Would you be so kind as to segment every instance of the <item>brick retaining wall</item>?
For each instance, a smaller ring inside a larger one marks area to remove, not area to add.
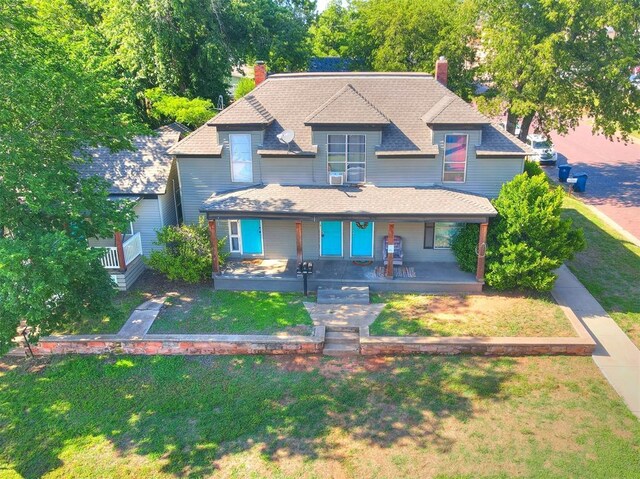
[[[499,338],[495,337],[489,338],[459,337],[452,338],[440,337],[391,337],[371,336],[369,337],[361,337],[360,343],[361,355],[429,354],[440,355],[472,354],[477,355],[512,356],[543,355],[567,355],[586,356],[591,355],[596,346],[592,340],[584,338]]]
[[[214,354],[218,355],[263,354],[273,355],[294,354],[321,354],[324,346],[325,327],[315,327],[313,336],[255,335],[148,335],[138,339],[125,338],[114,335],[93,336],[89,335],[65,336],[51,336],[42,338],[32,349],[35,355],[74,354],[101,354],[106,353],[152,355],[203,355]]]

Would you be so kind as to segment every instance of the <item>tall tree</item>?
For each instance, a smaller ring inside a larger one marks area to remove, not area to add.
[[[640,51],[640,10],[637,0],[479,0],[481,11],[483,64],[482,69],[506,105],[508,114],[507,129],[513,133],[517,123],[521,122],[520,138],[525,140],[534,119],[542,132],[553,130],[564,132],[576,125],[585,114],[593,119],[594,129],[611,136],[621,131],[623,135],[640,126],[640,92],[631,85],[629,78],[631,67],[637,64]],[[616,32],[614,37],[609,34],[611,27]]]
[[[85,314],[97,313],[107,307],[113,290],[109,277],[98,261],[102,252],[87,248],[86,238],[111,235],[115,229],[122,229],[132,215],[129,207],[108,200],[106,184],[98,179],[81,179],[73,166],[77,161],[86,161],[86,148],[99,145],[117,148],[129,146],[128,135],[144,130],[136,123],[134,109],[123,89],[122,81],[112,77],[107,62],[84,42],[90,35],[78,37],[70,34],[74,28],[67,29],[65,12],[54,15],[39,3],[27,4],[25,0],[0,0],[0,63],[3,69],[0,78],[0,219],[8,234],[0,237],[0,349],[7,346],[21,319],[45,333]]]
[[[470,95],[473,78],[474,51],[472,44],[477,34],[476,25],[477,12],[474,0],[355,0],[346,7],[333,4],[321,15],[312,29],[314,53],[335,54],[351,58],[357,68],[378,71],[418,71],[433,72],[437,58],[445,55],[449,62],[449,87],[466,98]]]

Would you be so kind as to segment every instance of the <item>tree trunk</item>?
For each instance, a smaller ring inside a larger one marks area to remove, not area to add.
[[[518,121],[518,116],[513,113],[509,110],[507,112],[506,128],[508,132],[515,135],[515,131]]]
[[[528,115],[524,117],[523,117],[519,136],[518,136],[521,141],[526,142],[527,137],[529,133],[529,130],[531,126],[535,113],[532,113]]]

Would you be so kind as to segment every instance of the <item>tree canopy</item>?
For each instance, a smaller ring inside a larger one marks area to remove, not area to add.
[[[0,238],[0,348],[6,348],[21,319],[45,333],[85,313],[104,311],[108,306],[113,289],[109,277],[98,261],[101,252],[87,248],[86,238],[112,235],[114,230],[121,229],[133,217],[128,204],[109,201],[106,182],[93,178],[81,178],[73,165],[86,160],[87,148],[100,145],[116,148],[128,147],[131,134],[146,131],[136,119],[135,109],[124,91],[123,80],[114,77],[108,61],[89,45],[99,45],[99,34],[88,29],[83,36],[65,35],[73,30],[73,26],[65,22],[67,11],[61,10],[54,15],[53,6],[40,9],[25,5],[21,0],[4,0],[0,7],[0,62],[2,69],[0,81],[0,218],[9,235]],[[54,18],[60,20],[53,29],[50,25]]]
[[[513,133],[518,122],[522,124],[520,138],[525,139],[534,119],[539,130],[566,132],[586,115],[592,118],[594,128],[609,136],[620,132],[624,134],[640,127],[640,91],[633,87],[629,80],[632,67],[637,64],[640,53],[638,2],[627,0],[566,0],[558,1],[536,0],[479,0],[481,15],[482,48],[485,55],[481,69],[508,110],[508,130]],[[611,27],[616,35],[610,38]]]

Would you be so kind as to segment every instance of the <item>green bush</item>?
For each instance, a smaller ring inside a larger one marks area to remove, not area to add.
[[[538,163],[533,161],[527,160],[525,160],[524,167],[524,173],[525,173],[530,177],[541,175],[545,175],[544,171],[542,169]]]
[[[211,277],[212,263],[208,227],[202,218],[197,225],[184,224],[180,226],[166,226],[157,232],[157,239],[156,244],[163,246],[162,250],[152,252],[148,261],[150,267],[166,275],[169,280],[181,280],[192,283],[204,281]],[[222,239],[217,242],[221,266],[229,255],[222,252],[226,240]]]
[[[454,237],[452,241],[451,247],[461,269],[468,272],[476,272],[477,258],[476,249],[478,244],[479,234],[479,225],[477,224],[467,223]]]
[[[168,122],[177,121],[191,128],[196,129],[213,117],[217,113],[211,100],[200,98],[195,98],[191,99],[184,97],[173,95],[163,92],[161,88],[158,87],[145,90],[144,95],[147,102],[149,117],[161,124],[165,124]]]
[[[552,288],[556,278],[554,271],[577,252],[585,248],[585,242],[582,230],[573,228],[570,220],[562,220],[560,215],[564,192],[560,187],[550,188],[545,175],[530,176],[524,172],[502,187],[500,194],[492,203],[498,212],[498,216],[490,222],[486,250],[486,284],[498,290],[515,289],[530,289],[540,291],[548,291]],[[462,270],[475,272],[477,258],[478,226],[467,224],[452,241],[452,248]]]
[[[255,88],[255,82],[252,78],[243,77],[239,81],[234,91],[234,98],[237,100],[245,96]]]

